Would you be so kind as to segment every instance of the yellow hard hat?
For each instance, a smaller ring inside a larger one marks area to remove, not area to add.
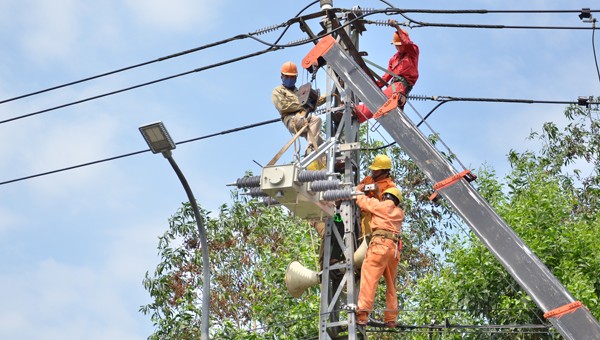
[[[402,196],[400,190],[396,187],[391,187],[387,189],[386,189],[383,194],[382,196],[386,194],[389,194],[393,196],[398,200],[398,204],[400,203]]]
[[[316,160],[312,162],[306,167],[306,170],[311,170],[313,171],[322,170],[326,168],[325,164],[318,160]]]
[[[289,61],[287,62],[286,62],[282,65],[281,72],[283,75],[290,76],[297,76],[298,72],[297,67],[293,62]]]
[[[391,159],[386,155],[381,154],[376,156],[371,166],[369,166],[369,169],[374,170],[380,170],[391,169],[392,166]]]

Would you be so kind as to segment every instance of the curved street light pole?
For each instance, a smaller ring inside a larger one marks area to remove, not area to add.
[[[203,277],[202,302],[201,329],[201,340],[209,340],[209,321],[210,299],[210,267],[209,258],[207,237],[202,218],[196,200],[190,187],[185,177],[172,156],[171,150],[175,149],[175,145],[162,122],[158,122],[143,126],[139,128],[141,132],[153,153],[161,153],[168,160],[179,179],[187,195],[189,201],[192,207],[198,230],[200,239],[203,265],[202,273]]]

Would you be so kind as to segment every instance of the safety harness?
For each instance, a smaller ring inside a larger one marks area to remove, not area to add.
[[[372,238],[376,237],[380,237],[386,239],[392,240],[395,244],[395,248],[394,257],[395,259],[398,255],[399,248],[401,240],[400,235],[384,230],[373,230],[372,234]]]
[[[382,230],[375,230],[372,232],[372,236],[375,237],[379,237],[392,240],[394,241],[398,241],[399,239],[399,235],[388,231]]]

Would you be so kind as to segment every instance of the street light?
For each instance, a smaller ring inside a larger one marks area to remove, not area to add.
[[[581,13],[578,15],[581,21],[588,23],[595,22],[595,20],[592,15],[591,12],[590,8],[582,8]]]
[[[206,232],[203,223],[196,201],[187,181],[172,156],[171,150],[175,149],[176,145],[171,138],[163,123],[161,121],[138,127],[151,150],[154,154],[161,153],[167,159],[173,168],[181,182],[185,190],[193,210],[200,238],[203,266],[202,272],[203,276],[203,288],[202,292],[203,296],[202,304],[201,327],[201,340],[208,340],[210,297],[210,273],[208,247]]]

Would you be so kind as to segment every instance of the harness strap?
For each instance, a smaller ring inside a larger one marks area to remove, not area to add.
[[[399,237],[397,234],[388,231],[382,230],[374,230],[372,233],[372,237],[380,237],[393,240],[394,241],[398,241]]]
[[[308,125],[304,125],[292,138],[274,157],[267,165],[268,166],[274,165],[278,160],[285,152],[298,137],[307,129]]]
[[[434,200],[437,195],[439,190],[450,186],[454,184],[463,178],[470,182],[476,179],[476,175],[470,173],[472,172],[468,169],[449,177],[433,185],[434,192],[429,198],[429,200]]]
[[[578,301],[574,301],[576,302],[569,303],[554,309],[547,312],[542,315],[547,319],[548,319],[552,317],[556,317],[557,319],[567,314],[575,312],[575,311],[583,306],[582,302]]]
[[[363,59],[364,61],[369,64],[375,67],[392,76],[393,82],[399,82],[401,83],[405,86],[406,90],[406,94],[404,95],[408,95],[411,90],[412,90],[413,86],[409,84],[405,77],[396,74],[364,58]],[[398,92],[395,87],[393,83],[392,82],[393,91],[394,93]]]

